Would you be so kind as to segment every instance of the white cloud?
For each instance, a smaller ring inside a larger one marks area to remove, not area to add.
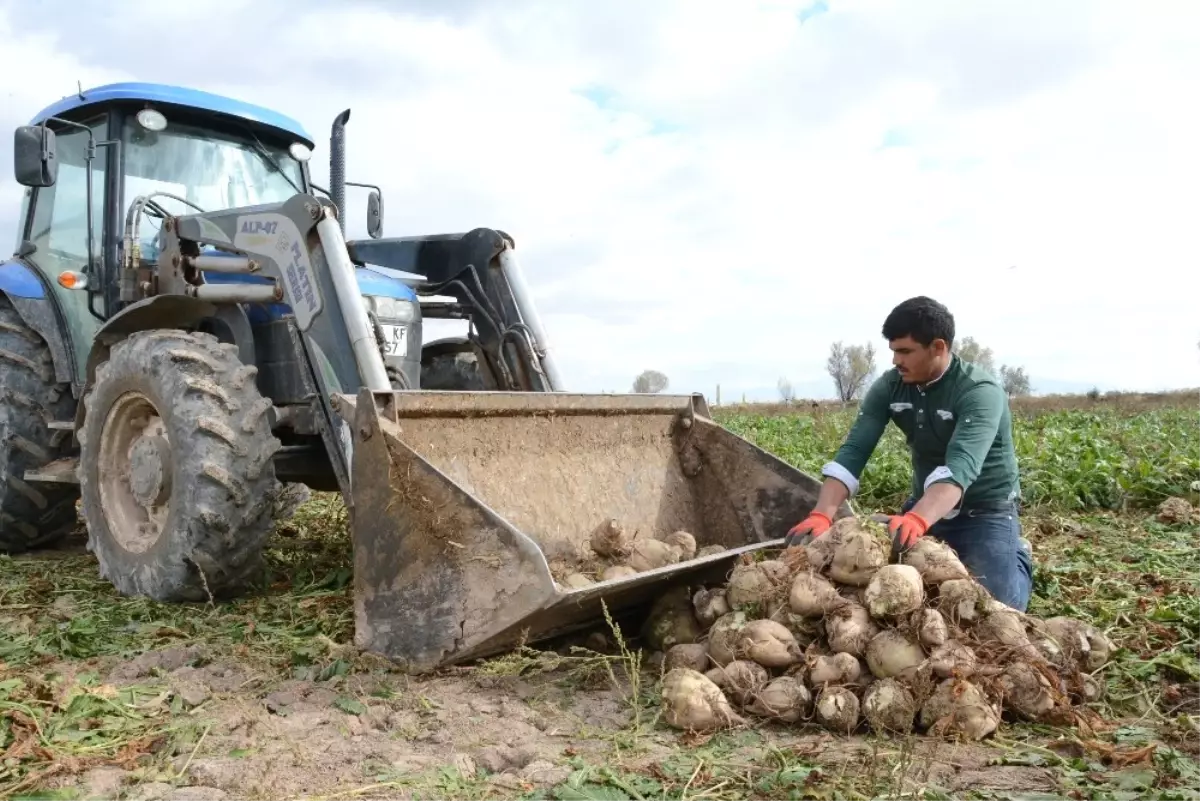
[[[71,20],[5,28],[6,55],[39,68],[0,77],[10,126],[75,87],[128,78],[189,84],[273,106],[302,120],[319,141],[322,162],[331,119],[349,106],[349,177],[383,185],[391,235],[497,226],[514,235],[563,368],[575,389],[625,389],[643,367],[661,368],[678,391],[771,392],[780,373],[823,389],[826,348],[833,339],[877,342],[886,311],[905,297],[927,293],[949,304],[962,332],[991,345],[999,362],[1024,364],[1040,387],[1056,381],[1147,389],[1200,384],[1195,187],[1200,177],[1200,118],[1187,103],[1200,76],[1200,13],[1193,3],[1146,2],[1135,15],[1121,3],[836,2],[802,24],[796,11],[813,3],[672,1],[663,3],[454,5],[454,13],[397,15],[376,4],[297,7],[287,23],[222,34],[232,56],[218,56],[203,42],[170,57],[69,56],[96,32],[66,28]],[[105,8],[117,20],[110,33],[151,40],[263,7],[223,0],[189,14],[129,0]],[[15,210],[18,193],[4,172],[0,201]]]

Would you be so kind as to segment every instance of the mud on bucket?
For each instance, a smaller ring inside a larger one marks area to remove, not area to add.
[[[427,392],[364,393],[338,399],[355,432],[352,485],[356,645],[421,671],[473,659],[571,631],[602,619],[602,600],[613,614],[652,599],[672,583],[720,579],[740,553],[773,546],[815,505],[820,482],[712,422],[702,396],[594,395],[557,393]],[[717,544],[729,550],[571,591],[556,585],[550,565],[592,557],[590,534],[611,518],[641,538],[659,538],[681,529],[693,534],[699,548]]]

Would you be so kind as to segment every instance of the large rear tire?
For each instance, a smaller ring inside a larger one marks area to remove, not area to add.
[[[24,480],[26,471],[40,468],[55,460],[69,455],[70,431],[49,428],[53,421],[70,421],[74,418],[76,403],[68,384],[56,382],[50,350],[42,337],[24,323],[7,297],[0,293],[0,552],[14,553],[56,545],[79,524],[75,503],[80,494],[78,488],[69,484],[33,484]]]
[[[262,549],[273,529],[273,514],[278,488],[272,458],[281,445],[271,432],[267,413],[272,404],[260,395],[254,379],[258,369],[239,361],[236,346],[221,343],[212,335],[169,330],[138,332],[114,346],[107,361],[97,367],[95,383],[84,398],[86,417],[80,433],[81,449],[80,481],[90,549],[98,559],[101,574],[123,594],[148,596],[160,601],[194,601],[234,595],[243,591],[260,571]]]

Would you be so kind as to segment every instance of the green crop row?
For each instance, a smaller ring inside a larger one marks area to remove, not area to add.
[[[1014,437],[1025,504],[1073,511],[1153,507],[1170,496],[1195,497],[1194,483],[1200,482],[1200,410],[1183,407],[1130,413],[1121,411],[1059,410],[1014,415]],[[717,410],[713,413],[723,426],[808,473],[819,475],[820,467],[833,456],[854,420],[854,409],[785,415],[756,414],[745,409]],[[861,478],[859,506],[894,510],[908,495],[911,479],[910,457],[902,433],[894,426],[889,426]]]

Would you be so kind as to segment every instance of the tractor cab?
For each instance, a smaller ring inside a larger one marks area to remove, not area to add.
[[[70,330],[70,347],[76,380],[86,362],[95,330],[129,303],[129,287],[122,297],[122,266],[135,265],[141,280],[152,280],[164,217],[279,204],[298,194],[318,194],[308,170],[314,140],[297,121],[271,110],[205,92],[155,84],[131,83],[105,86],[67,97],[41,111],[16,136],[17,179],[27,186],[14,261],[0,267],[0,290],[8,291],[20,283],[55,296]],[[419,381],[420,309],[415,290],[402,280],[356,264],[359,288],[392,368]],[[247,320],[255,327],[267,326],[291,312],[285,303],[244,303]],[[260,283],[265,278],[215,269],[202,271],[204,283]],[[371,195],[368,213],[372,236],[378,237],[382,221],[378,192]],[[46,151],[46,131],[52,132],[54,168],[41,168],[34,150]],[[211,245],[230,245],[214,235]],[[133,214],[134,204],[143,204],[142,214]],[[338,211],[344,231],[344,208]]]

